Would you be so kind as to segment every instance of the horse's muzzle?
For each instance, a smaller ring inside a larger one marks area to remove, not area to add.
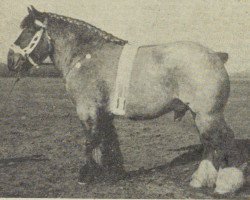
[[[27,59],[25,57],[18,53],[15,53],[11,48],[8,53],[7,60],[7,65],[9,70],[12,71],[18,72],[19,71],[26,71],[28,70],[28,66]]]

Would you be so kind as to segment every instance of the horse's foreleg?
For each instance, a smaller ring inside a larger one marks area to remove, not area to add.
[[[236,156],[237,154],[233,131],[229,128],[225,121],[222,113],[212,114],[204,114],[198,113],[195,120],[198,129],[200,134],[201,143],[203,144],[204,148],[203,159],[200,164],[197,170],[193,175],[191,180],[190,185],[194,187],[200,187],[205,186],[212,187],[216,185],[216,191],[218,192],[221,190],[219,185],[223,185],[224,184],[218,184],[222,181],[218,179],[224,179],[220,169],[227,167],[236,166]],[[239,180],[243,175],[239,173],[241,172],[236,170],[238,172],[232,175],[235,179],[229,185],[225,181],[223,188],[224,193],[233,191],[239,188],[243,182],[243,180]],[[226,190],[224,187],[226,185]]]
[[[83,138],[85,142],[85,148],[83,153],[84,161],[83,165],[80,169],[79,178],[79,183],[89,183],[93,181],[98,177],[101,172],[101,167],[97,163],[94,157],[96,150],[100,144],[101,140],[101,136],[99,131],[98,129],[97,110],[95,107],[87,106],[83,103],[79,104],[77,104],[77,114],[81,121],[83,129]]]
[[[79,179],[79,183],[89,183],[93,181],[101,172],[101,167],[97,164],[95,159],[93,155],[94,155],[95,151],[94,150],[99,146],[100,142],[99,134],[96,128],[96,122],[90,118],[87,120],[82,122],[83,127],[84,129],[85,143],[84,162],[83,166],[80,168]]]
[[[117,179],[121,178],[121,176],[125,175],[125,171],[123,169],[123,159],[118,138],[115,127],[113,124],[113,117],[114,116],[103,113],[102,115],[101,113],[101,119],[99,125],[100,130],[101,128],[102,134],[102,141],[100,146],[101,154],[102,154],[101,159],[101,163],[104,169],[107,176],[110,180],[113,179]]]
[[[85,142],[85,150],[84,155],[85,161],[83,166],[80,171],[79,183],[86,183],[91,182],[98,178],[104,179],[105,177],[111,179],[115,179],[120,178],[120,175],[124,175],[122,154],[121,153],[117,134],[115,128],[113,124],[113,116],[108,114],[101,109],[94,110],[90,110],[91,106],[84,109],[84,105],[82,105],[77,107],[77,112],[80,119],[81,119],[84,130]]]

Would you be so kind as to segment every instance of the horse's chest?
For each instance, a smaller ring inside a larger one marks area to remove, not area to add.
[[[74,101],[81,101],[81,103],[93,101],[94,102],[101,98],[100,89],[99,91],[98,80],[95,78],[97,77],[95,71],[89,71],[89,73],[86,69],[83,74],[83,70],[79,69],[74,69],[68,76],[66,80],[66,89],[69,94]]]

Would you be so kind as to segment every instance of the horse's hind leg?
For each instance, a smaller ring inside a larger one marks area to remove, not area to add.
[[[222,130],[221,121],[223,121],[220,115],[216,116],[217,115],[211,115],[204,113],[197,113],[195,120],[198,131],[199,131],[201,143],[203,144],[204,149],[202,161],[197,171],[193,174],[192,179],[190,185],[194,187],[200,187],[204,186],[213,187],[215,184],[217,177],[217,172],[216,168],[221,164],[223,165],[225,163],[218,163],[223,161],[222,157],[224,156],[225,152],[221,152],[221,144],[227,141],[231,141],[233,138],[233,134],[230,132],[227,133]],[[217,157],[220,156],[221,158]]]
[[[204,150],[203,159],[199,166],[197,170],[193,175],[191,180],[190,185],[194,187],[200,187],[204,186],[213,187],[217,182],[221,182],[218,179],[218,168],[224,168],[230,166],[237,166],[236,160],[240,158],[236,158],[237,153],[234,138],[234,134],[232,130],[228,126],[225,121],[223,113],[213,113],[215,114],[207,113],[198,113],[195,120],[197,128],[198,128],[200,135],[201,142],[204,146]],[[226,192],[230,192],[234,189],[233,187],[234,183],[230,186],[229,186]],[[236,182],[239,180],[235,180],[235,184]]]

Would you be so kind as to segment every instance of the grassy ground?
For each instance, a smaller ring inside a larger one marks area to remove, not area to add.
[[[180,122],[174,122],[172,113],[151,121],[137,122],[121,119],[116,119],[115,123],[119,137],[124,158],[124,164],[131,176],[114,184],[108,183],[100,183],[89,186],[81,186],[77,184],[78,171],[81,164],[83,148],[82,142],[81,127],[74,108],[65,92],[63,81],[58,78],[26,78],[20,81],[8,99],[8,92],[13,82],[13,78],[0,78],[0,102],[1,100],[0,111],[0,197],[37,197],[114,198],[213,198],[212,189],[204,189],[194,190],[188,186],[191,175],[197,167],[201,154],[198,135],[189,114]],[[250,79],[237,77],[232,80],[231,96],[226,111],[227,120],[235,132],[241,146],[249,148],[250,144],[249,112],[250,108],[249,97]],[[250,185],[248,184],[235,196],[229,196],[238,199],[250,196]],[[178,149],[187,146],[189,150],[178,151]],[[142,166],[146,169],[154,168],[151,170],[142,170]]]

